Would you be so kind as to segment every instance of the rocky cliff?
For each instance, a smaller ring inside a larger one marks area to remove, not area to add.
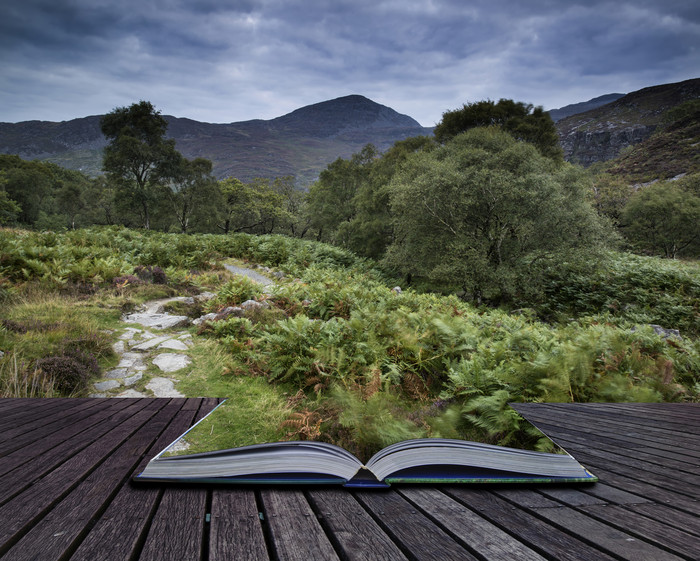
[[[567,160],[587,166],[593,163],[613,159],[627,146],[637,144],[649,138],[664,120],[664,114],[670,109],[688,100],[700,98],[700,78],[682,82],[650,87],[628,94],[610,103],[594,109],[562,119],[556,124],[562,146]]]

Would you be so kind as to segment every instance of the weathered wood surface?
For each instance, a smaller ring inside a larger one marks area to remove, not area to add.
[[[134,485],[130,480],[153,456],[214,407],[217,399],[66,399],[50,400],[0,399],[0,559],[5,560],[211,560],[419,560],[423,559],[496,560],[688,560],[700,558],[700,406],[691,404],[520,404],[515,407],[601,478],[599,484],[579,486],[403,486],[384,491],[312,487],[301,488]]]

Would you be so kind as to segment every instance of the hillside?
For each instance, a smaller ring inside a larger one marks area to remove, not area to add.
[[[629,184],[635,184],[675,178],[684,175],[700,172],[700,118],[700,103],[696,102],[694,110],[689,110],[687,114],[667,125],[659,126],[654,134],[644,141],[628,149],[608,164],[607,172],[624,178]]]
[[[625,95],[621,93],[614,93],[596,97],[584,102],[572,104],[556,109],[547,110],[553,121],[557,122],[562,119],[567,117],[588,111],[617,100]]]
[[[255,120],[225,124],[204,123],[189,119],[165,116],[169,124],[167,137],[175,139],[177,149],[189,158],[204,157],[213,161],[215,175],[219,178],[233,176],[245,181],[258,177],[295,176],[299,185],[308,185],[328,163],[340,157],[349,157],[369,142],[383,151],[398,140],[431,132],[413,119],[359,95],[351,95],[301,108],[281,117],[269,120]],[[101,166],[101,154],[106,142],[99,128],[100,115],[61,122],[31,121],[16,123],[0,123],[0,153],[16,154],[25,159],[40,159],[50,161],[71,169],[79,169],[91,175],[99,174]]]
[[[700,78],[682,82],[649,87],[626,95],[601,107],[562,119],[556,124],[566,159],[587,166],[593,163],[613,159],[626,147],[637,144],[649,138],[663,121],[663,116],[666,111],[688,100],[700,98]]]

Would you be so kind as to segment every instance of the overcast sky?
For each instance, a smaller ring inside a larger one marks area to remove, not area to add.
[[[303,106],[351,94],[360,94],[410,116],[426,127],[438,123],[443,112],[477,100],[510,98],[551,109],[612,92],[625,93],[653,85],[700,77],[700,1],[696,0],[464,0],[3,0],[0,18],[0,121],[15,122],[34,119],[56,121],[104,113],[143,99],[152,102],[162,113],[216,123],[277,117]]]

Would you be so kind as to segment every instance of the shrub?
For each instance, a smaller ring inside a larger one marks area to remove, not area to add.
[[[137,266],[134,270],[135,275],[144,282],[156,284],[167,284],[167,278],[165,273],[161,267],[157,266],[152,266]]]
[[[46,379],[52,380],[55,388],[64,395],[72,395],[77,394],[86,389],[90,378],[90,371],[85,365],[75,358],[63,355],[64,356],[51,356],[40,359],[36,362],[36,367],[42,371]]]

